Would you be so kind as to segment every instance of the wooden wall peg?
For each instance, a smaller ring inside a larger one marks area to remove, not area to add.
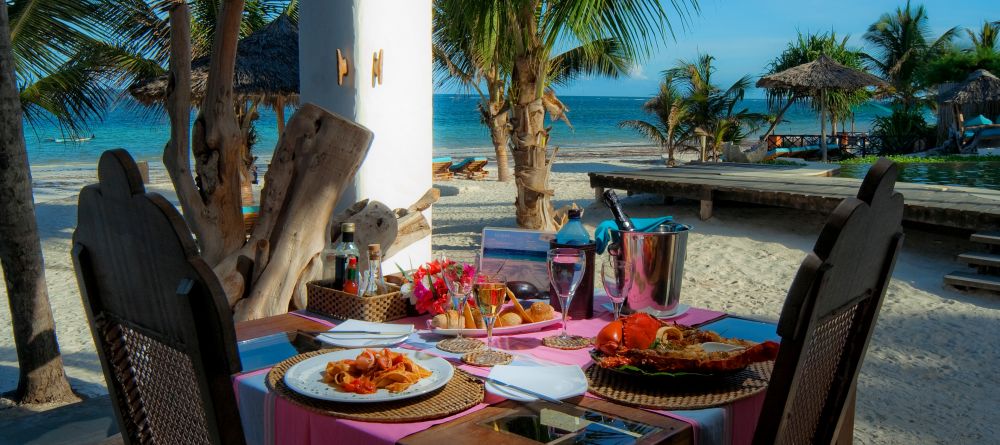
[[[383,77],[382,73],[383,65],[383,51],[381,48],[377,53],[373,53],[372,76],[372,87],[374,88],[377,82],[381,86]]]
[[[338,85],[343,85],[343,78],[349,75],[348,60],[344,58],[340,49],[337,49],[338,78]]]

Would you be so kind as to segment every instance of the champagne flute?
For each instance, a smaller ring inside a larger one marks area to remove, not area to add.
[[[614,320],[619,320],[622,306],[626,296],[623,290],[623,277],[619,273],[623,266],[624,261],[615,256],[609,254],[606,260],[602,262],[601,273],[603,286],[611,301],[613,306],[614,316]]]
[[[565,340],[574,340],[575,338],[567,333],[567,317],[574,293],[581,282],[585,271],[586,255],[584,251],[572,248],[557,248],[549,250],[547,258],[549,280],[558,297],[562,311],[562,332],[559,338]]]
[[[453,309],[457,311],[460,320],[464,320],[464,308],[469,298],[473,291],[473,285],[476,280],[476,268],[456,262],[442,269],[442,276],[448,290],[450,303]],[[455,338],[458,339],[464,338],[459,330]],[[448,260],[442,255],[441,261],[444,265]]]
[[[476,302],[484,321],[487,333],[487,354],[492,354],[495,352],[493,348],[493,330],[494,324],[507,296],[507,290],[505,282],[497,276],[486,276],[480,275],[480,280],[474,284],[475,290]]]

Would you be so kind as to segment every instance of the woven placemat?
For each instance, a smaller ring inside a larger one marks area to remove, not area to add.
[[[494,350],[477,350],[466,354],[461,357],[461,360],[467,364],[475,366],[486,367],[490,367],[498,365],[509,365],[513,360],[513,356],[510,354],[502,351]]]
[[[314,399],[298,394],[286,386],[283,380],[284,373],[296,363],[314,356],[329,352],[325,350],[297,355],[276,365],[269,371],[266,381],[268,388],[285,399],[308,410],[321,414],[341,418],[371,422],[392,423],[414,422],[442,418],[464,411],[483,401],[484,395],[483,385],[469,376],[463,371],[456,369],[453,378],[442,388],[421,396],[392,402],[374,403],[339,403]]]
[[[458,353],[464,353],[474,351],[485,347],[485,344],[481,340],[465,337],[460,338],[451,338],[439,341],[436,346],[439,349],[447,352]]]
[[[542,344],[549,347],[566,350],[573,350],[586,348],[592,346],[592,339],[587,337],[573,336],[569,338],[564,338],[558,335],[556,336],[543,337]]]
[[[766,389],[772,371],[773,361],[752,364],[742,371],[731,375],[708,377],[646,377],[626,375],[604,369],[597,365],[590,366],[586,371],[590,387],[589,391],[604,398],[624,404],[643,408],[662,409],[701,409],[723,405],[752,396]]]

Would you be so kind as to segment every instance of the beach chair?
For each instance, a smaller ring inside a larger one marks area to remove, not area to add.
[[[463,176],[467,179],[478,180],[485,179],[488,175],[488,171],[484,170],[485,167],[489,161],[484,157],[469,157],[464,159],[460,162],[451,166],[450,171],[456,175]]]
[[[791,286],[776,329],[781,337],[780,351],[775,363],[753,442],[757,444],[829,444],[839,437],[851,437],[854,424],[844,422],[845,407],[853,406],[857,377],[877,319],[903,238],[901,223],[903,211],[903,196],[893,190],[897,175],[896,165],[882,158],[869,170],[856,197],[843,200],[829,217],[813,249],[802,263]]]
[[[453,174],[450,170],[452,163],[452,157],[438,157],[432,159],[432,180],[437,181],[444,181],[453,179]]]
[[[125,150],[104,151],[98,166],[99,183],[84,187],[79,196],[78,225],[74,233],[72,254],[85,309],[124,444],[184,444],[188,443],[245,444],[231,376],[241,370],[232,316],[223,289],[209,265],[201,259],[189,229],[175,207],[160,195],[146,192],[133,159]]]

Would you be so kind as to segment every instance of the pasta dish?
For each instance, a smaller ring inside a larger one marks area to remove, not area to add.
[[[323,382],[335,387],[342,391],[360,394],[373,394],[381,387],[393,393],[403,391],[421,379],[430,376],[431,372],[413,362],[410,358],[403,354],[384,349],[380,351],[366,349],[353,360],[347,359],[328,363],[323,376]]]

